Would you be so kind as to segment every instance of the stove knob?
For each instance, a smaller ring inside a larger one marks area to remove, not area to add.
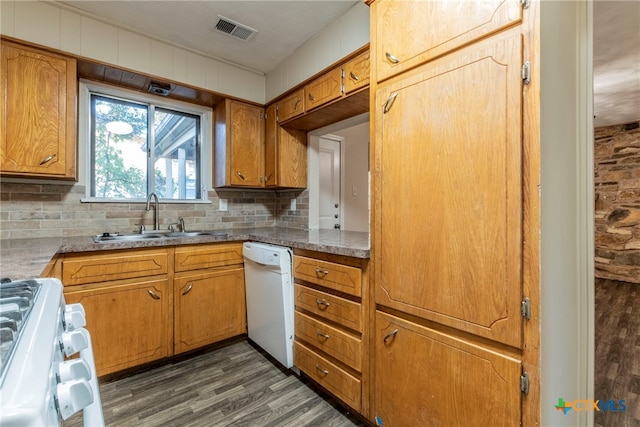
[[[90,368],[88,364],[85,360],[81,359],[73,359],[71,360],[65,361],[59,364],[59,373],[61,382],[66,382],[71,380],[80,379],[91,380],[91,373]]]
[[[85,311],[82,305],[78,303],[76,304],[69,304],[65,306],[65,311],[64,315],[66,330],[70,331],[81,328],[86,326],[86,316]]]
[[[88,347],[88,342],[87,338],[84,333],[82,328],[75,330],[62,333],[62,343],[65,355],[69,357],[82,350]]]
[[[57,397],[60,413],[63,419],[65,419],[94,402],[93,393],[89,384],[86,380],[79,379],[57,384]]]

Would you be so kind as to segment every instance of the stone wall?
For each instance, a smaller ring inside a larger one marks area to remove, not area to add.
[[[83,185],[50,184],[9,182],[0,181],[0,239],[20,238],[77,236],[99,234],[106,231],[128,233],[137,230],[136,224],[144,223],[148,229],[153,228],[153,210],[145,211],[146,203],[84,203],[80,200],[85,197],[86,191]],[[288,191],[278,192],[266,190],[222,190],[209,192],[210,203],[160,203],[160,216],[161,228],[167,228],[170,223],[176,223],[179,217],[183,217],[188,230],[275,226],[304,229],[308,227],[308,191]],[[218,210],[220,198],[228,200],[227,212]],[[290,210],[291,198],[296,198],[296,211]]]
[[[595,277],[618,280],[640,284],[640,122],[595,129]]]

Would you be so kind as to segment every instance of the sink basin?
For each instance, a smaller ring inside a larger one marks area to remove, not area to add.
[[[165,237],[159,234],[111,234],[105,233],[102,235],[98,235],[94,236],[94,241],[97,243],[119,241],[140,241],[152,239],[157,239]]]
[[[168,237],[188,237],[209,236],[223,236],[227,234],[222,231],[186,231],[184,232],[172,232],[167,234]]]

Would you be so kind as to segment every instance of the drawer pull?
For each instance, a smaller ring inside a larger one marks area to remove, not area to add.
[[[387,52],[386,51],[385,55],[389,62],[396,64],[400,62],[400,61],[398,58],[391,54]]]
[[[359,81],[359,77],[355,74],[356,73],[350,72],[350,76],[352,80],[357,81]]]
[[[244,175],[240,172],[238,171],[237,170],[236,175],[239,177],[244,181],[246,179]]]
[[[390,332],[385,336],[383,340],[385,344],[388,344],[389,340],[390,340],[395,337],[398,332],[398,329],[394,329],[394,330]]]
[[[319,330],[317,331],[317,335],[325,339],[326,340],[330,339],[329,338],[329,335]]]
[[[43,165],[54,159],[56,156],[56,154],[52,154],[41,161],[39,165]]]
[[[316,100],[316,99],[310,92],[309,95],[309,100],[313,102],[317,101]]]
[[[182,294],[183,296],[188,294],[192,289],[193,285],[191,281],[188,286],[184,292]]]
[[[294,111],[297,111],[298,107],[299,106],[301,102],[301,98],[299,96],[294,104]]]
[[[393,105],[398,94],[399,93],[395,92],[389,97],[383,105],[383,113],[385,114],[389,112],[392,106]]]
[[[316,370],[320,372],[321,373],[326,376],[327,375],[329,374],[329,371],[320,367],[319,365],[316,365]]]
[[[320,268],[316,268],[316,274],[319,278],[323,278],[330,272],[327,270],[321,270]]]
[[[324,309],[322,307],[325,309],[330,306],[330,303],[327,301],[323,299],[316,299],[316,302],[319,307],[320,305],[320,309]]]
[[[153,290],[148,290],[148,294],[154,299],[159,300],[160,298],[160,296],[159,296],[152,291]]]

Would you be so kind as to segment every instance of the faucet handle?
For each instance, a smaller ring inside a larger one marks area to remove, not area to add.
[[[184,219],[181,217],[178,218],[180,229],[181,232],[186,232],[186,229]]]
[[[145,225],[143,224],[134,224],[139,227],[139,233],[142,234],[144,233],[145,229]]]

